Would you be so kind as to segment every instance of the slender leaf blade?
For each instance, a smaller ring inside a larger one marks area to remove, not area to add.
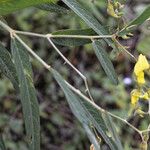
[[[91,143],[94,145],[95,150],[101,150],[100,143],[101,142],[97,140],[97,136],[96,138],[95,135],[90,126],[89,126],[85,124],[83,124],[83,126]]]
[[[129,22],[125,28],[119,32],[119,36],[125,35],[130,32],[132,31],[130,30],[134,29],[132,27],[138,26],[142,24],[149,18],[150,18],[150,5],[148,5],[144,11],[136,18],[134,19],[130,22]]]
[[[150,19],[150,5],[146,7],[146,8],[139,16],[129,23],[128,27],[134,25],[142,25],[140,24],[144,23],[144,21],[146,21],[149,17]]]
[[[42,10],[48,11],[51,12],[62,13],[60,14],[68,13],[69,10],[64,7],[58,5],[54,3],[44,3],[46,4],[42,4],[37,6],[36,7]]]
[[[56,37],[58,38],[54,38],[52,39],[54,43],[59,44],[57,45],[68,46],[79,46],[91,43],[92,41],[90,39],[76,38],[69,38],[71,37],[66,38]],[[76,36],[81,35],[88,35],[92,36],[93,35],[97,35],[93,29],[89,28],[90,29],[86,29],[72,30],[70,29],[57,31],[52,33],[52,35],[78,35]]]
[[[108,32],[106,30],[98,21],[93,15],[75,0],[62,0],[66,5],[74,11],[77,15],[83,19],[88,26],[94,30],[97,34],[102,35],[108,35]],[[104,39],[107,43],[113,47],[114,47],[114,45],[112,41],[112,40],[104,38]]]
[[[26,50],[17,39],[13,38],[11,40],[11,45],[12,53],[14,61],[16,68],[20,86],[20,94],[22,105],[24,119],[26,132],[28,141],[29,147],[30,150],[40,150],[40,128],[39,111],[38,102],[36,96],[36,94],[32,78],[33,78],[31,65],[30,63],[28,54]]]
[[[3,74],[11,81],[14,87],[17,91],[19,90],[19,86],[17,85],[19,85],[17,76],[16,69],[13,62],[10,54],[8,50],[4,47],[2,43],[0,41],[0,70],[2,73]]]
[[[106,113],[104,115],[103,113],[103,118],[107,127],[109,131],[110,133],[111,131],[111,134],[115,143],[116,143],[116,147],[117,146],[119,150],[123,150],[122,144],[121,143],[120,138],[116,130],[116,128],[111,116]]]
[[[104,121],[102,117],[102,113],[101,108],[97,109],[96,104],[94,104],[90,101],[88,101],[82,98],[71,90],[68,86],[64,80],[60,75],[60,74],[53,69],[52,68],[52,72],[53,76],[64,92],[70,107],[75,116],[77,117],[82,124],[91,125],[91,124],[95,127],[112,150],[117,150],[117,148],[115,144],[110,137],[107,136],[107,128]]]
[[[93,43],[93,47],[95,51],[95,53],[103,68],[106,74],[109,78],[114,84],[118,84],[118,79],[116,74],[112,63],[110,59],[109,58],[108,54],[107,53],[104,49],[101,42],[98,40],[94,40]]]
[[[6,148],[2,135],[0,133],[0,150],[6,150]]]
[[[5,15],[21,9],[28,7],[37,5],[42,4],[47,2],[51,3],[50,2],[56,3],[54,2],[57,2],[57,0],[1,0],[0,3],[0,15]]]

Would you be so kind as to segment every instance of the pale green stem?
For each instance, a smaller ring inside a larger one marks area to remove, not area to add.
[[[112,35],[102,35],[92,36],[88,35],[90,36],[86,35],[88,36],[84,35],[60,35],[46,34],[41,34],[29,32],[15,30],[15,33],[29,36],[32,36],[45,38],[49,37],[50,38],[70,38],[85,39],[92,39],[90,40],[95,39],[107,38],[111,38],[114,36]]]
[[[148,129],[147,131],[145,130],[141,131],[139,130],[124,119],[122,119],[122,118],[111,113],[103,109],[90,100],[90,99],[83,94],[82,95],[81,91],[75,88],[70,84],[66,81],[65,82],[71,90],[72,90],[81,97],[85,100],[87,101],[101,112],[103,113],[107,113],[108,114],[114,118],[115,118],[123,122],[129,126],[138,133],[139,133],[140,136],[143,137],[142,134],[144,132],[150,131]],[[15,31],[11,29],[8,25],[4,24],[1,20],[0,23],[0,25],[3,27],[13,35],[11,36],[13,36],[22,44],[33,57],[42,64],[45,68],[51,72],[51,68],[52,69],[50,65],[49,65],[38,56],[27,44],[26,46],[26,42],[25,44],[18,35],[16,35]]]
[[[122,49],[130,56],[136,61],[137,61],[137,60],[134,55],[133,55],[121,44],[120,43],[117,39],[114,38],[114,40],[117,44],[120,48],[121,46],[121,50]]]
[[[71,64],[69,60],[65,57],[55,45],[49,37],[48,35],[47,39],[52,46],[56,51],[63,59],[71,68],[73,68],[73,70],[75,70],[83,80],[85,84],[85,89],[86,87],[85,93],[86,91],[92,101],[94,101],[91,94],[88,86],[87,79],[76,67],[74,67],[75,66]]]

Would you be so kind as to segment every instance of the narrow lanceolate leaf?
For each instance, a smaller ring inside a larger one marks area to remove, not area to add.
[[[0,0],[0,15],[7,15],[5,14],[11,13],[18,10],[28,7],[37,5],[49,2],[53,2],[54,3],[58,1],[56,0]]]
[[[113,138],[114,142],[115,142],[117,147],[118,147],[119,150],[123,150],[122,144],[121,143],[120,138],[116,130],[115,124],[114,123],[111,117],[112,116],[109,116],[106,112],[104,115],[103,113],[103,118],[107,127]]]
[[[116,74],[112,63],[107,53],[104,49],[101,42],[99,40],[95,40],[94,42],[93,40],[93,47],[95,51],[95,53],[103,68],[105,72],[110,79],[114,84],[118,84],[118,79]]]
[[[145,22],[149,17],[150,19],[150,5],[148,5],[144,11],[136,18],[130,22],[128,24],[125,28],[125,29],[120,32],[119,35],[123,35],[131,31],[132,27],[134,27],[140,25]]]
[[[77,117],[82,124],[85,124],[89,126],[91,125],[95,127],[101,136],[108,145],[109,146],[111,150],[119,150],[112,139],[107,134],[108,131],[104,121],[102,117],[102,113],[104,113],[100,107],[99,107],[95,104],[89,100],[86,99],[82,97],[78,94],[73,91],[72,90],[65,81],[60,75],[60,74],[53,69],[52,68],[52,72],[53,76],[64,92],[70,107],[75,116]]]
[[[83,19],[88,26],[94,30],[97,34],[102,35],[108,35],[108,33],[105,29],[92,14],[88,11],[81,5],[75,0],[62,0],[65,4],[73,10],[77,15]],[[114,46],[111,40],[107,39],[105,39],[106,42],[113,47],[114,47]]]
[[[16,68],[19,81],[20,95],[21,100],[22,104],[23,113],[25,125],[26,132],[27,134],[27,138],[30,150],[40,150],[40,128],[39,111],[38,102],[36,96],[36,94],[32,78],[33,78],[31,65],[30,63],[28,54],[26,50],[17,39],[13,38],[11,40],[11,45],[12,53]]]
[[[0,150],[6,150],[6,149],[2,135],[0,133]]]
[[[77,38],[78,37],[74,38],[70,38],[71,35],[77,35],[75,36],[86,35],[92,36],[93,35],[98,35],[93,30],[89,28],[90,29],[85,29],[73,30],[69,30],[71,29],[57,31],[52,33],[52,35],[70,35],[70,36],[67,37],[69,38],[59,37],[53,38],[53,42],[59,45],[68,46],[79,46],[87,44],[93,42],[89,39]]]
[[[19,85],[17,76],[16,69],[13,62],[10,54],[8,50],[3,46],[1,42],[0,43],[0,73],[1,71],[3,75],[4,74],[12,83],[14,87],[18,92],[19,89]]]
[[[150,19],[150,5],[148,6],[147,6],[145,10],[135,19],[129,23],[128,27],[134,25],[142,25],[140,24],[144,23],[144,21],[146,21],[149,17]]]
[[[83,126],[91,143],[94,145],[94,148],[95,150],[101,150],[101,147],[100,147],[100,141],[98,141],[97,137],[95,136],[94,132],[90,126],[88,126],[89,125],[83,124]],[[100,139],[99,140],[100,140]]]
[[[65,14],[63,13],[67,13],[70,11],[64,7],[58,5],[54,3],[45,3],[47,4],[43,4],[36,6],[36,7],[42,10],[53,12],[60,13]]]

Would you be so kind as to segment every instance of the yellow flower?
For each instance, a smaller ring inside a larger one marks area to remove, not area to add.
[[[137,82],[140,84],[144,84],[145,82],[144,74],[144,70],[150,69],[149,68],[149,64],[146,58],[146,57],[141,54],[140,53],[137,63],[135,65],[134,70],[135,76],[136,74]]]
[[[149,100],[149,95],[146,91],[146,93],[143,93],[145,94],[140,97],[143,98],[145,100]]]
[[[138,101],[140,96],[141,96],[141,92],[139,90],[135,89],[131,92],[131,103],[132,105],[136,105]]]
[[[137,82],[140,84],[144,84],[145,83],[144,72],[142,70],[141,73],[140,71],[136,77],[137,77]]]
[[[134,107],[136,105],[140,97],[141,98],[144,100],[148,100],[149,99],[149,95],[148,92],[145,92],[144,94],[140,91],[138,89],[134,89],[131,93],[131,103]]]

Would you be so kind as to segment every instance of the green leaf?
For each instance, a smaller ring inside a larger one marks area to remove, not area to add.
[[[53,38],[53,42],[59,45],[68,46],[79,46],[87,44],[93,42],[89,39],[73,38],[64,38],[56,37],[58,38]],[[66,29],[68,30],[63,30],[57,31],[52,33],[52,35],[96,35],[96,33],[91,29],[84,29],[74,30]]]
[[[6,150],[6,149],[3,139],[2,135],[0,133],[0,150]]]
[[[89,100],[84,100],[86,99],[82,97],[78,94],[71,90],[69,86],[68,85],[60,75],[60,74],[53,69],[51,70],[53,75],[53,76],[64,92],[70,107],[75,116],[77,117],[82,124],[85,124],[89,126],[91,125],[95,127],[100,134],[104,140],[109,146],[112,150],[117,150],[117,148],[115,144],[112,140],[107,134],[107,128],[101,114],[105,112],[98,106]]]
[[[150,56],[149,50],[150,44],[150,36],[148,35],[149,36],[142,37],[137,44],[137,50],[138,52],[148,56]]]
[[[54,3],[58,1],[56,0],[1,0],[0,3],[0,15],[5,15],[21,9],[23,9],[27,7],[38,5],[49,2],[53,2]]]
[[[113,121],[111,116],[106,113],[104,115],[103,113],[103,118],[107,127],[113,138],[114,142],[115,142],[117,147],[118,147],[119,150],[123,150],[123,148],[118,134],[114,125],[115,125]]]
[[[109,78],[113,83],[117,85],[118,83],[118,79],[116,74],[112,63],[107,53],[104,49],[101,42],[98,40],[94,40],[93,43],[93,47],[95,51],[95,53],[103,68],[105,72]]]
[[[60,13],[64,14],[62,13],[68,13],[69,10],[64,7],[58,5],[54,3],[45,3],[47,4],[43,4],[36,6],[36,7],[43,10],[53,12]]]
[[[12,83],[14,87],[18,92],[19,89],[19,85],[17,76],[16,69],[13,62],[10,54],[8,50],[3,46],[1,42],[0,43],[0,70],[2,73],[3,74],[8,78],[9,78]]]
[[[23,112],[24,119],[27,138],[30,150],[40,150],[40,128],[39,109],[38,102],[36,96],[36,94],[32,78],[33,78],[32,71],[31,63],[30,63],[28,54],[26,50],[17,39],[13,38],[11,40],[11,45],[12,53],[15,65],[17,72],[18,77],[20,86],[20,94]]]
[[[134,27],[140,25],[145,22],[149,17],[150,19],[150,5],[148,5],[144,11],[136,18],[130,22],[128,24],[119,34],[121,36],[126,34],[130,32],[133,26]]]
[[[83,124],[83,126],[91,143],[94,145],[95,150],[101,150],[100,145],[100,141],[97,140],[97,136],[96,138],[95,135],[93,131],[90,126],[89,126],[85,124]]]
[[[62,0],[65,4],[73,10],[77,15],[83,19],[88,26],[94,30],[97,34],[102,35],[108,35],[108,33],[105,29],[92,14],[83,7],[75,0]],[[113,40],[107,39],[105,38],[104,40],[110,45],[113,47],[114,47],[114,45],[112,41]]]
[[[145,10],[135,19],[129,23],[128,27],[134,25],[140,25],[146,21],[150,16],[150,5],[148,6],[147,6]]]

